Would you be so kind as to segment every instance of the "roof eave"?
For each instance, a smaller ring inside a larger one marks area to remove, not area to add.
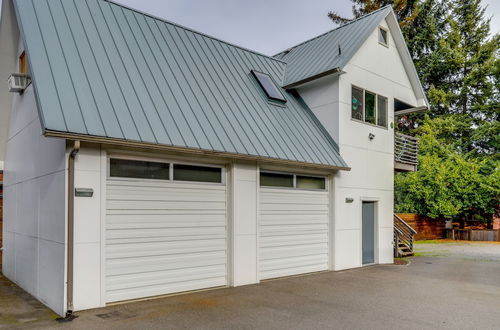
[[[299,87],[305,84],[324,77],[326,76],[338,74],[343,73],[342,69],[339,67],[337,67],[330,70],[323,72],[295,82],[290,83],[282,87],[287,90]]]
[[[406,109],[399,111],[395,111],[394,114],[395,116],[399,116],[412,113],[425,112],[429,110],[430,109],[426,106],[417,106],[419,107],[415,107]]]
[[[62,138],[70,140],[77,140],[83,142],[105,144],[126,147],[139,147],[143,149],[157,150],[183,153],[193,155],[201,155],[225,158],[228,159],[237,159],[249,161],[256,161],[277,164],[303,167],[327,170],[342,170],[349,171],[352,169],[347,166],[342,166],[322,164],[312,163],[282,159],[258,156],[216,151],[183,147],[165,145],[112,138],[80,134],[50,130],[45,130],[44,136],[55,138]]]

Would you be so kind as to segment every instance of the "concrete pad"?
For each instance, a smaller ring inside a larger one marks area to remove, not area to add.
[[[495,329],[500,325],[498,306],[500,299],[500,262],[450,257],[425,257],[409,258],[409,265],[380,265],[338,272],[326,272],[290,278],[266,281],[260,284],[193,293],[110,306],[106,308],[76,313],[79,317],[70,323],[58,324],[47,310],[47,315],[23,325],[17,316],[16,326],[30,328],[95,329],[99,328],[114,329],[420,329],[445,329],[470,328]],[[12,308],[6,313],[2,310],[1,324],[11,315],[25,315],[16,309],[27,311],[41,305],[28,299],[25,305]]]

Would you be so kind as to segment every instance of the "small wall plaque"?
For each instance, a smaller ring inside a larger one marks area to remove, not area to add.
[[[348,203],[353,203],[354,199],[354,198],[347,197],[346,199],[345,197],[345,202]]]
[[[75,196],[78,197],[93,197],[93,189],[91,188],[75,188]]]

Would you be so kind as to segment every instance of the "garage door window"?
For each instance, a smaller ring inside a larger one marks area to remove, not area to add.
[[[214,183],[222,183],[222,169],[216,167],[194,166],[190,165],[174,164],[174,180],[183,181],[209,182]]]
[[[132,178],[141,179],[149,179],[175,181],[187,181],[196,182],[219,183],[223,182],[222,167],[202,166],[198,165],[176,164],[135,160],[111,158],[109,172],[110,177]]]
[[[153,162],[122,159],[110,159],[110,176],[113,177],[138,178],[142,179],[146,179],[169,180],[169,165],[171,164],[165,163]]]
[[[325,188],[325,178],[317,177],[301,176],[297,176],[296,179],[296,184],[297,188],[302,189],[315,189],[324,190]]]
[[[261,172],[260,175],[260,185],[263,186],[276,187],[280,187],[293,188],[294,186],[294,177],[292,174],[272,173],[265,172]]]
[[[289,173],[261,172],[260,173],[260,186],[265,187],[277,187],[298,189],[321,190],[326,190],[326,181],[325,177],[318,177],[312,176],[300,175]]]

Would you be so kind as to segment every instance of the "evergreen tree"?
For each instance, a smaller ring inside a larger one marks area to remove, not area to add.
[[[413,173],[397,174],[395,180],[396,209],[400,211],[412,211],[431,216],[452,218],[466,215],[498,213],[500,190],[499,186],[500,154],[500,35],[490,35],[490,19],[485,17],[485,9],[479,0],[351,0],[353,4],[353,14],[355,18],[392,3],[402,31],[431,106],[429,113],[409,115],[409,120],[419,120],[426,123],[419,129],[408,134],[420,136],[419,170]],[[328,16],[337,23],[349,21],[331,11]]]
[[[388,5],[392,5],[395,12],[401,25],[404,26],[410,23],[417,16],[418,12],[417,4],[418,0],[350,0],[353,2],[352,11],[355,19],[357,18]],[[335,23],[342,24],[350,21],[351,19],[343,17],[334,11],[330,11],[328,15]]]
[[[432,79],[427,79],[428,98],[432,106],[432,115],[455,114],[456,121],[469,122],[472,129],[458,131],[455,137],[462,142],[458,147],[460,152],[469,152],[476,155],[485,154],[495,156],[498,152],[498,136],[500,132],[498,123],[500,107],[499,94],[498,60],[500,40],[499,35],[490,36],[490,20],[485,18],[485,8],[481,6],[481,0],[455,0],[450,12],[447,31],[441,38],[436,49],[429,57],[429,66],[431,73],[420,70],[421,74]]]

